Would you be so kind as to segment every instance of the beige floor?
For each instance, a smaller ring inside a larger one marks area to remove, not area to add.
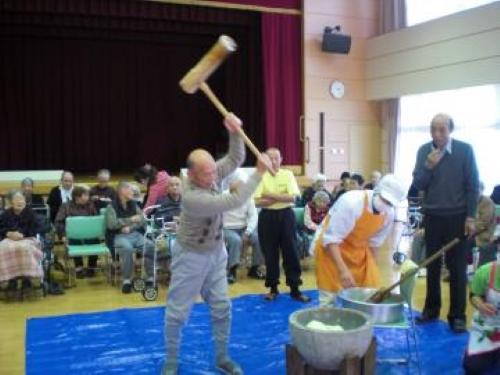
[[[0,375],[11,375],[24,374],[25,358],[25,335],[26,319],[33,317],[115,309],[123,307],[142,307],[165,304],[166,292],[165,287],[161,287],[159,297],[156,302],[145,302],[139,294],[122,295],[118,288],[113,288],[100,278],[93,279],[77,280],[77,287],[67,290],[65,296],[53,296],[20,302],[10,302],[0,301]],[[384,286],[388,284],[399,277],[398,269],[394,266],[391,258],[392,254],[392,245],[386,245],[378,255]],[[263,282],[247,279],[244,272],[240,273],[238,281],[229,288],[231,296],[253,293],[264,293]],[[417,309],[421,309],[425,296],[425,279],[418,279],[414,297],[414,305]],[[315,289],[314,271],[312,266],[303,275],[304,289]],[[441,312],[443,319],[446,315],[448,306],[448,286],[443,283],[443,308]]]

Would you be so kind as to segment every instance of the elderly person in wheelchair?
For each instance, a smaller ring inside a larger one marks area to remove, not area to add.
[[[106,213],[106,223],[108,230],[114,234],[114,246],[120,258],[120,264],[122,276],[122,293],[127,294],[132,292],[132,278],[134,271],[134,263],[133,254],[137,251],[144,252],[145,261],[144,264],[147,277],[146,282],[146,286],[153,285],[153,273],[154,243],[148,239],[145,239],[143,231],[145,226],[145,221],[142,212],[134,198],[134,191],[131,183],[123,181],[117,186],[117,197],[108,207]]]
[[[26,200],[21,190],[13,190],[8,195],[8,200],[11,206],[0,215],[0,282],[8,281],[7,294],[10,297],[17,293],[18,279],[21,279],[22,290],[31,289],[32,285],[30,278],[41,278],[43,274],[41,263],[43,254],[41,250],[40,242],[36,238],[37,234],[41,230],[39,221],[31,208],[26,207]]]

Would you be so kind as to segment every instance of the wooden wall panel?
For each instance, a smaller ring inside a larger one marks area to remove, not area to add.
[[[366,100],[365,59],[366,41],[377,33],[379,0],[304,0],[304,28],[303,32],[304,60],[305,135],[309,139],[308,160],[305,164],[306,176],[314,176],[319,170],[319,120],[321,111],[325,114],[325,172],[329,179],[337,179],[342,171],[355,169],[367,176],[373,168],[379,168],[380,154],[380,145],[372,146],[368,144],[375,139],[380,139],[379,116],[378,104]],[[321,43],[324,26],[341,25],[343,32],[352,36],[351,52],[347,55],[325,53],[321,51]],[[334,99],[329,92],[329,87],[333,79],[341,80],[345,84],[346,92],[342,99]]]
[[[316,34],[323,33],[325,26],[333,26],[340,25],[342,33],[346,33],[356,38],[366,38],[374,36],[377,32],[377,24],[376,20],[364,19],[360,19],[355,16],[341,16],[326,14],[312,14],[304,19],[304,30],[305,34]]]
[[[364,61],[355,59],[345,56],[340,56],[328,53],[324,53],[325,56],[317,57],[309,57],[306,73],[309,77],[323,77],[325,78],[338,77],[344,80],[351,79],[363,79],[365,71]]]
[[[369,177],[368,171],[374,167],[374,165],[380,165],[381,161],[380,154],[380,129],[375,126],[365,126],[353,125],[349,127],[350,135],[349,146],[351,151],[350,154],[350,170],[354,172],[360,172],[364,175],[365,179]]]
[[[378,12],[379,0],[304,0],[304,10],[309,14],[325,14],[339,16],[355,17],[358,19],[378,20]]]
[[[466,87],[478,86],[488,84],[496,84],[500,83],[500,56],[481,60],[464,62],[457,64],[437,67],[405,73],[404,75],[397,75],[369,80],[366,89],[366,93],[367,97],[375,99],[394,98],[402,96],[443,90],[448,89],[455,89]]]
[[[370,39],[366,44],[366,95],[368,99],[385,99],[440,90],[454,89],[471,86],[500,83],[500,1],[448,16]]]
[[[330,78],[310,76],[305,85],[305,92],[308,99],[316,100],[329,101],[332,99],[329,89],[331,81]],[[359,79],[357,80],[345,79],[343,80],[346,90],[344,100],[353,101],[363,101],[365,98],[365,85],[363,80]]]
[[[339,57],[343,57],[340,55],[327,54],[321,50],[322,38],[322,34],[315,33],[317,34],[306,34],[304,37],[304,51],[308,58],[318,57],[321,58],[331,58],[334,56]],[[348,57],[355,59],[365,60],[366,39],[353,37],[351,40],[351,49]]]
[[[378,107],[376,103],[370,103],[365,101],[336,100],[332,98],[331,100],[310,100],[310,104],[306,107],[307,119],[315,118],[319,117],[319,112],[324,112],[327,119],[356,122],[378,122],[379,116]]]

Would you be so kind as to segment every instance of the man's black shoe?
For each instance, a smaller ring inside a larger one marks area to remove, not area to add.
[[[451,330],[455,333],[463,333],[467,331],[466,327],[466,323],[465,320],[461,319],[455,319],[451,321],[450,320],[449,325]]]

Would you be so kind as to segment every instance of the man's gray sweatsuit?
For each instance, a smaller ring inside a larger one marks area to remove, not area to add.
[[[231,305],[228,293],[226,274],[227,253],[224,243],[222,213],[240,206],[250,198],[262,178],[257,172],[251,175],[247,182],[234,192],[221,193],[221,181],[242,164],[245,158],[244,144],[239,136],[231,133],[229,141],[229,152],[225,157],[217,161],[217,181],[211,189],[204,189],[187,180],[184,185],[179,227],[176,240],[172,250],[171,279],[167,299],[165,323],[165,336],[167,355],[167,360],[177,358],[180,345],[181,330],[187,319],[191,308],[199,294],[210,307],[215,345],[217,357],[226,355],[231,321]]]

